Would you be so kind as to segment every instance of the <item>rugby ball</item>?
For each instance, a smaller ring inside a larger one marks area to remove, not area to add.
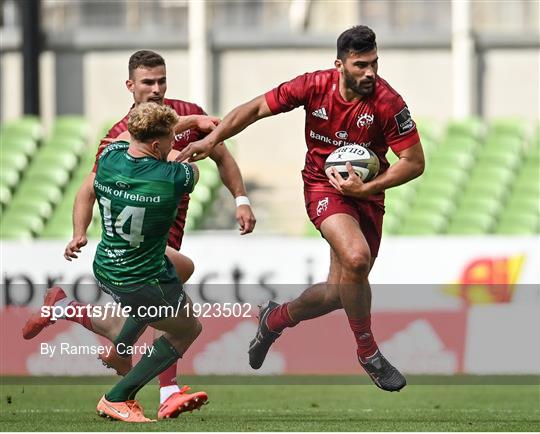
[[[344,179],[348,179],[348,172],[346,166],[346,161],[351,163],[356,174],[365,182],[366,182],[374,178],[378,174],[380,167],[380,163],[378,158],[370,149],[357,145],[347,145],[338,148],[331,153],[326,160],[325,165],[325,171],[330,167],[335,167]]]

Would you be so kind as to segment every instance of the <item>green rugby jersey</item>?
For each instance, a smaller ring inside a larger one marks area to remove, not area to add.
[[[129,290],[130,286],[153,282],[165,269],[164,257],[169,230],[176,216],[177,208],[183,194],[192,192],[194,185],[194,170],[189,164],[162,161],[149,157],[135,158],[126,153],[129,146],[128,142],[117,142],[110,145],[104,150],[99,159],[94,182],[94,188],[101,214],[102,238],[97,247],[93,265],[95,276],[106,283]]]

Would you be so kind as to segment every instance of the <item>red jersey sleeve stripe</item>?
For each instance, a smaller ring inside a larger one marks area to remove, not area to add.
[[[389,144],[390,148],[395,152],[399,152],[403,150],[411,147],[420,141],[419,133],[415,130],[414,132],[407,136],[399,139],[399,140],[391,144]]]
[[[276,97],[275,93],[275,89],[271,90],[264,94],[267,103],[270,110],[273,114],[278,114],[280,111],[280,105],[277,100]]]

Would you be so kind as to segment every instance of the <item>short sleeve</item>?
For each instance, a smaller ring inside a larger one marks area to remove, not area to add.
[[[408,148],[419,142],[420,138],[415,123],[412,118],[408,107],[400,96],[395,96],[389,103],[385,104],[382,114],[382,127],[384,136],[387,144],[394,152],[398,152]]]
[[[193,191],[195,184],[195,175],[193,167],[189,164],[185,163],[180,163],[172,162],[173,166],[175,170],[175,177],[174,181],[177,194],[180,197],[186,193],[190,193]]]
[[[310,74],[306,73],[291,80],[283,83],[266,93],[265,96],[266,101],[272,113],[276,114],[290,111],[305,104],[308,98],[307,96],[309,91]]]

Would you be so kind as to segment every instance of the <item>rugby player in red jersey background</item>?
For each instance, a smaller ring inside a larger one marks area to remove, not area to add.
[[[271,300],[261,307],[258,331],[249,348],[250,364],[256,370],[261,366],[270,347],[284,329],[343,307],[356,341],[359,362],[379,388],[390,391],[398,391],[406,385],[405,377],[380,353],[371,330],[371,292],[368,276],[379,250],[384,210],[384,190],[402,184],[419,176],[424,171],[424,158],[419,136],[406,104],[401,97],[378,73],[378,56],[375,33],[366,26],[355,26],[341,34],[337,41],[337,57],[334,68],[303,74],[236,108],[227,115],[214,131],[201,140],[190,144],[179,154],[179,161],[189,157],[193,162],[204,158],[222,141],[238,133],[257,120],[303,106],[306,113],[305,132],[307,151],[303,175],[306,210],[311,221],[330,245],[330,269],[327,281],[310,287],[294,300],[280,305]],[[337,146],[356,144],[372,149],[381,162],[380,174],[372,181],[363,183],[348,164],[349,177],[345,180],[334,169],[324,170],[324,161]],[[389,147],[400,159],[390,167],[385,157]]]
[[[207,116],[203,109],[197,105],[189,102],[165,98],[167,87],[166,67],[164,59],[156,52],[141,50],[134,53],[129,59],[128,70],[129,76],[125,86],[133,95],[134,103],[132,108],[146,102],[153,102],[170,106],[181,117],[175,129],[178,133],[174,137],[173,148],[168,159],[173,160],[182,149],[190,142],[201,138],[219,123],[219,119]],[[213,149],[210,156],[216,163],[223,183],[229,190],[236,200],[236,217],[242,236],[253,231],[256,221],[247,197],[242,177],[235,160],[224,145],[220,144]],[[189,200],[189,195],[185,194],[179,205],[176,218],[170,230],[167,244],[166,255],[174,266],[181,282],[186,282],[194,271],[194,264],[189,258],[179,252],[182,242]],[[198,394],[189,394],[187,386],[180,389],[177,383],[177,364],[175,363],[159,375],[160,391],[160,406],[158,418],[178,417],[177,407],[182,408],[192,398],[196,398]],[[109,339],[113,342],[118,339],[125,323],[123,318],[109,316],[105,320],[87,317],[82,310],[83,316],[68,319],[79,323],[88,329]],[[77,195],[74,206],[74,215],[80,221],[90,223],[95,197],[93,186],[96,166],[84,182]],[[96,158],[109,143],[122,139],[130,139],[126,131],[131,110],[110,129],[105,138],[101,141]],[[34,337],[45,327],[51,324],[50,320],[37,314],[29,319],[23,330],[23,336],[28,339]],[[105,364],[117,370],[119,374],[124,375],[131,369],[132,363],[131,358],[119,357],[114,351],[109,358],[101,357]],[[86,233],[74,233],[72,241],[67,245],[65,253],[66,259],[76,258],[79,251],[87,242]],[[48,290],[44,304],[78,304],[73,300],[68,298],[61,288],[56,287]],[[124,335],[133,336],[142,332],[138,330],[123,330]],[[190,409],[191,405],[184,407]]]

